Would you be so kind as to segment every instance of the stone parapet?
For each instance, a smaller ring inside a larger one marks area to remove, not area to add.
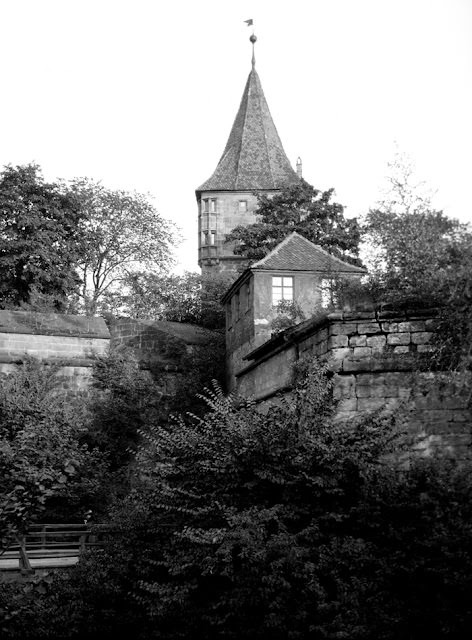
[[[110,340],[110,335],[104,318],[19,311],[0,310],[0,373],[10,374],[26,357],[34,357],[46,363],[60,365],[60,373],[61,383],[64,388],[73,391],[83,391],[89,387],[93,362],[96,357],[107,352]]]
[[[434,337],[438,327],[437,313],[433,310],[402,313],[334,313],[318,319],[300,324],[255,350],[249,365],[239,373],[237,390],[244,395],[251,395],[258,399],[265,399],[285,390],[291,381],[291,365],[300,357],[312,355],[326,359],[335,375],[334,397],[338,403],[337,418],[348,420],[372,411],[402,412],[412,432],[421,435],[425,448],[440,448],[445,452],[460,456],[468,456],[471,443],[472,417],[468,401],[468,393],[460,377],[434,370],[431,356],[435,349]]]

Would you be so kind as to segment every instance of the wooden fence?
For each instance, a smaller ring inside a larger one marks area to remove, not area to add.
[[[105,525],[95,525],[91,527],[86,524],[40,524],[32,525],[26,534],[19,536],[0,557],[0,571],[20,571],[24,573],[33,573],[37,569],[55,568],[72,566],[78,562],[81,553],[87,548],[102,544],[103,534],[110,529]]]

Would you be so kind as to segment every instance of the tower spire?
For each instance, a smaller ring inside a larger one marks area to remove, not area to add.
[[[252,67],[254,70],[255,66],[255,56],[254,47],[256,40],[257,42],[257,37],[253,34],[249,37],[250,41],[252,44]]]
[[[255,60],[254,45],[257,40],[257,38],[254,34],[254,30],[253,21],[252,19],[247,19],[249,20],[245,20],[245,22],[248,26],[252,26],[252,34],[249,39],[252,44],[252,67],[254,70],[255,66]]]

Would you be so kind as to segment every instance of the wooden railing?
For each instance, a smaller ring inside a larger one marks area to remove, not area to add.
[[[72,566],[78,562],[81,553],[87,548],[102,544],[103,534],[109,530],[108,525],[95,525],[91,528],[88,524],[40,524],[32,525],[26,534],[19,536],[0,557],[0,571],[17,570],[24,572],[32,572],[36,569]]]

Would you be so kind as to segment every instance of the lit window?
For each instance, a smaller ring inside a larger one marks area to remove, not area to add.
[[[211,245],[215,245],[216,237],[216,231],[211,231],[210,236],[210,243]]]
[[[273,276],[272,279],[272,302],[273,306],[277,306],[281,301],[293,301],[293,277],[279,276]]]
[[[247,201],[245,200],[240,200],[239,203],[239,211],[240,213],[244,213],[247,212]]]

